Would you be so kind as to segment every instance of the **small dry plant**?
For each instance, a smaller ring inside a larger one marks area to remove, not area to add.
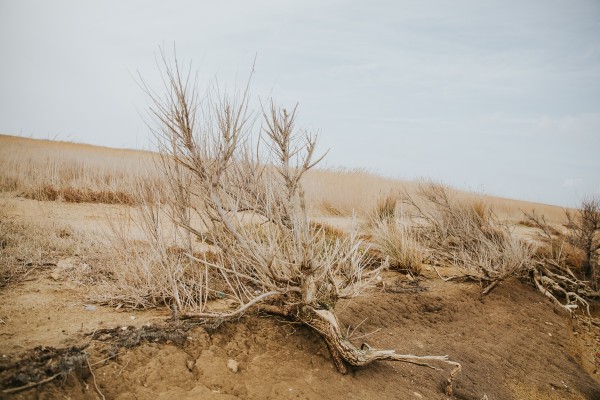
[[[90,299],[96,303],[146,309],[165,305],[178,312],[186,312],[202,310],[207,301],[219,297],[223,283],[217,274],[213,273],[213,286],[210,291],[205,288],[206,273],[213,272],[200,267],[195,258],[201,258],[213,262],[220,258],[217,254],[208,250],[190,252],[191,245],[185,232],[178,228],[164,210],[164,205],[158,201],[143,201],[119,219],[113,218],[110,222],[111,228],[107,236],[113,256],[105,259],[103,263],[103,275],[90,291]],[[141,236],[146,240],[135,239]]]
[[[387,260],[391,269],[403,270],[413,275],[420,275],[422,271],[422,264],[424,259],[421,247],[419,244],[417,236],[411,227],[399,221],[382,222],[376,224],[372,229],[372,240],[376,248]]]
[[[423,261],[424,261],[423,252],[420,245],[417,233],[411,225],[411,222],[405,213],[398,213],[397,206],[397,196],[389,195],[380,199],[371,214],[367,224],[367,228],[371,235],[371,240],[374,245],[374,250],[378,251],[382,258],[386,260],[391,269],[403,270],[413,275],[420,275]]]
[[[169,62],[163,53],[165,94],[160,95],[143,85],[151,101],[149,125],[158,139],[163,159],[163,170],[171,187],[166,213],[190,238],[183,240],[190,245],[184,253],[197,276],[198,312],[183,312],[177,318],[210,321],[222,321],[238,318],[253,306],[272,314],[281,315],[310,327],[325,340],[338,371],[346,374],[348,365],[361,366],[377,360],[391,360],[429,366],[426,362],[443,362],[454,367],[447,387],[461,368],[459,364],[448,360],[446,356],[420,356],[399,354],[392,350],[377,350],[365,344],[358,348],[346,337],[336,316],[335,307],[339,299],[356,297],[373,284],[384,266],[367,268],[357,232],[337,237],[309,222],[305,197],[302,186],[303,176],[321,160],[315,156],[316,136],[295,128],[296,109],[286,110],[271,104],[263,108],[260,135],[254,134],[255,115],[249,111],[249,93],[247,87],[235,96],[220,95],[216,86],[211,86],[201,102],[196,83],[186,74],[182,75],[177,61]],[[214,292],[214,284],[231,308],[226,311],[215,310],[207,300],[207,293]],[[215,256],[210,258],[194,254],[193,244],[199,241],[210,246]],[[159,220],[148,213],[146,219],[159,235]]]

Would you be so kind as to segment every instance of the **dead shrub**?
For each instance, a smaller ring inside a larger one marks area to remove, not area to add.
[[[335,305],[339,299],[355,297],[375,283],[381,268],[367,269],[360,249],[361,243],[356,232],[335,240],[327,239],[327,229],[316,229],[309,223],[305,196],[302,187],[303,175],[321,160],[315,157],[316,137],[309,133],[295,129],[296,109],[287,110],[271,104],[262,110],[262,133],[260,142],[252,142],[258,135],[252,132],[254,118],[249,111],[249,93],[247,88],[237,96],[209,93],[201,103],[197,87],[190,76],[182,76],[177,60],[169,63],[163,53],[165,94],[161,96],[142,84],[152,104],[149,124],[158,140],[164,160],[162,170],[169,185],[170,201],[165,204],[165,212],[183,232],[183,248],[189,248],[188,257],[202,266],[189,272],[196,275],[195,295],[201,300],[195,304],[196,312],[181,314],[179,318],[223,321],[238,318],[253,306],[309,326],[325,340],[338,370],[346,374],[348,365],[361,366],[377,360],[396,360],[420,365],[432,361],[450,364],[455,368],[447,382],[448,390],[461,365],[450,361],[444,356],[424,356],[402,355],[390,350],[378,350],[366,345],[358,348],[346,338],[335,314]],[[142,209],[148,236],[159,265],[163,263],[167,240],[162,235],[159,209],[145,205]],[[220,275],[227,284],[222,296],[233,306],[229,311],[212,310],[205,297],[212,289],[211,273]],[[217,250],[218,258],[215,262],[195,257],[186,234],[207,239]],[[165,266],[167,279],[172,282],[170,295],[177,300],[181,286],[176,283],[184,263]],[[187,310],[186,304],[176,304],[176,309]],[[259,223],[248,223],[247,215]]]
[[[530,272],[534,284],[547,296],[559,304],[557,297],[567,299],[564,307],[571,311],[577,309],[577,304],[584,305],[589,316],[589,307],[588,300],[600,299],[600,293],[594,286],[594,280],[581,280],[588,277],[586,267],[589,258],[585,244],[594,243],[582,239],[586,235],[581,235],[582,231],[573,227],[574,216],[567,211],[567,219],[572,222],[567,225],[568,231],[564,233],[552,227],[546,220],[545,216],[537,214],[533,209],[531,212],[522,212],[533,227],[537,228],[537,240],[540,244],[534,256],[535,265]],[[579,224],[584,220],[578,219]]]
[[[534,249],[532,245],[517,238],[509,226],[499,221],[488,205],[481,201],[456,200],[447,188],[440,184],[428,183],[421,186],[417,193],[418,199],[406,195],[403,200],[407,207],[419,238],[427,248],[433,261],[440,264],[448,264],[465,271],[465,276],[487,283],[486,292],[490,290],[499,282],[510,277],[522,277],[527,275]]]
[[[600,256],[598,253],[600,250],[600,197],[591,197],[583,200],[578,208],[573,212],[566,210],[566,214],[568,221],[567,227],[569,231],[567,236],[568,242],[581,250],[583,255],[583,259],[582,266],[584,277],[590,281],[590,285],[597,291],[600,287]]]
[[[212,277],[215,281],[215,291],[206,291],[203,287],[206,276],[204,267],[197,259],[212,263],[221,258],[214,252],[196,252],[192,255],[179,244],[158,240],[147,242],[131,240],[126,232],[117,232],[114,227],[111,237],[112,257],[105,260],[102,273],[96,273],[95,277],[96,281],[89,295],[90,300],[100,304],[107,304],[113,306],[121,305],[127,307],[145,309],[163,306],[174,307],[185,312],[201,309],[206,301],[216,297],[216,293],[224,284],[215,273]]]
[[[565,257],[564,246],[552,246],[547,249],[556,258],[539,260],[536,256],[540,251],[534,242],[518,238],[508,224],[501,222],[489,207],[478,202],[459,201],[451,195],[448,189],[442,185],[434,183],[422,184],[417,197],[405,196],[404,201],[411,213],[411,218],[420,238],[429,250],[434,263],[453,265],[464,272],[460,275],[442,279],[473,279],[487,284],[482,293],[487,293],[503,280],[512,277],[528,280],[542,293],[570,313],[583,304],[589,316],[589,299],[599,298],[600,294],[592,290],[587,283],[579,280],[563,262]],[[529,218],[533,223],[537,224],[549,238],[553,237],[543,219]]]

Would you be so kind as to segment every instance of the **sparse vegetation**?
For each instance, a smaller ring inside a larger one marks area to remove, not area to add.
[[[557,250],[554,241],[550,253],[553,257],[540,259],[535,256],[541,254],[535,243],[518,237],[509,225],[499,220],[488,205],[480,201],[471,202],[457,201],[443,185],[432,183],[421,185],[418,199],[407,195],[404,201],[410,207],[417,234],[428,249],[432,264],[451,265],[461,270],[461,274],[442,279],[466,279],[479,281],[486,285],[482,294],[487,293],[504,280],[513,277],[529,280],[540,292],[571,313],[581,305],[590,316],[588,300],[600,297],[587,283],[578,279],[563,262],[562,247]],[[546,236],[551,239],[551,228],[541,220],[530,217],[529,221],[540,226]]]
[[[288,320],[293,328],[304,324],[323,338],[338,370],[345,373],[349,365],[364,365],[382,358],[416,364],[447,363],[453,367],[447,389],[461,367],[444,356],[418,356],[374,349],[365,343],[359,348],[354,342],[375,332],[391,308],[400,312],[403,323],[425,313],[427,325],[439,322],[438,312],[452,320],[454,312],[433,294],[411,309],[412,296],[396,304],[396,308],[382,307],[371,332],[363,330],[372,303],[369,298],[355,310],[357,320],[343,330],[336,313],[354,304],[347,300],[368,291],[377,283],[371,295],[420,296],[433,288],[426,281],[434,276],[431,267],[445,280],[476,280],[486,293],[512,277],[525,281],[576,317],[579,306],[585,310],[585,318],[577,318],[581,326],[594,327],[592,301],[600,298],[598,290],[599,200],[585,200],[579,209],[564,213],[556,207],[539,205],[523,219],[516,212],[524,203],[456,191],[438,184],[420,185],[379,177],[362,170],[317,170],[316,138],[295,128],[296,109],[286,110],[272,104],[262,111],[262,138],[256,143],[252,129],[257,117],[248,111],[248,91],[231,98],[215,94],[202,104],[175,67],[167,71],[166,79],[172,90],[164,98],[151,93],[158,123],[153,126],[161,145],[160,154],[0,136],[0,190],[34,200],[79,203],[120,204],[124,207],[95,205],[99,209],[124,211],[123,221],[111,214],[110,247],[64,223],[27,222],[3,205],[0,209],[0,290],[10,292],[12,286],[48,275],[51,286],[66,278],[85,290],[86,301],[114,307],[117,311],[168,307],[171,315],[166,329],[122,327],[95,330],[92,336],[103,335],[120,346],[109,355],[117,357],[117,350],[140,342],[185,341],[188,329],[201,325],[209,330],[227,320],[236,320],[253,308]],[[35,375],[12,374],[9,392],[31,389],[71,374],[85,380],[91,368],[85,351],[49,348],[11,366],[35,365]],[[37,207],[42,204],[3,193],[12,200]],[[51,362],[42,375],[36,356]],[[89,206],[71,204],[60,206],[84,209]],[[64,259],[67,270],[56,271]],[[440,274],[438,266],[453,267]],[[516,289],[503,284],[504,292]],[[9,319],[0,314],[0,325]]]
[[[455,198],[445,186],[435,183],[426,183],[419,188],[417,198],[407,194],[403,200],[413,224],[415,233],[427,250],[430,261],[435,265],[451,265],[464,272],[460,279],[473,279],[485,284],[484,294],[488,292],[505,279],[516,276],[526,276],[534,250],[532,245],[517,238],[509,226],[501,222],[486,203],[479,199],[475,201],[466,201]]]
[[[252,123],[254,119],[248,108],[249,96],[248,89],[233,97],[212,92],[201,103],[194,83],[186,76],[182,76],[176,60],[171,65],[164,57],[166,94],[160,96],[145,86],[152,103],[150,111],[153,131],[159,142],[171,193],[185,192],[186,196],[175,196],[167,211],[173,221],[188,234],[212,245],[219,257],[216,261],[196,257],[191,250],[186,254],[203,277],[197,291],[201,300],[213,289],[212,275],[218,273],[226,284],[221,293],[234,309],[225,311],[214,310],[204,301],[197,312],[179,315],[180,319],[227,320],[237,318],[253,306],[273,314],[280,315],[310,327],[324,339],[339,372],[347,373],[347,365],[362,366],[377,360],[393,360],[421,365],[428,362],[440,362],[450,364],[453,370],[448,381],[448,391],[460,368],[459,364],[448,360],[446,356],[419,356],[399,354],[392,350],[378,350],[366,345],[358,348],[346,338],[336,315],[335,306],[339,299],[356,297],[374,283],[384,265],[367,269],[357,232],[333,239],[326,229],[316,229],[309,222],[307,205],[302,185],[304,175],[321,160],[316,155],[316,137],[295,127],[296,109],[286,110],[272,103],[262,110],[262,136],[259,142],[252,142]],[[154,232],[160,232],[156,213],[148,212],[145,219]],[[174,169],[171,162],[182,167],[183,171]],[[178,211],[190,209],[193,216]]]
[[[57,262],[66,257],[73,258],[66,275],[62,273],[48,282],[59,287],[59,280],[66,278],[88,296],[86,301],[115,306],[117,315],[130,307],[140,309],[168,306],[171,316],[168,328],[175,330],[200,324],[209,329],[228,319],[237,319],[242,313],[234,314],[240,305],[231,288],[232,276],[222,272],[232,268],[241,273],[241,262],[228,264],[234,255],[225,257],[215,236],[203,221],[202,205],[191,191],[174,192],[162,183],[163,179],[155,169],[150,185],[161,185],[155,190],[150,186],[137,185],[130,181],[126,193],[137,198],[132,207],[117,206],[38,203],[16,198],[14,194],[3,194],[12,206],[23,204],[37,209],[54,210],[61,208],[68,210],[107,210],[114,227],[106,236],[113,239],[109,248],[96,247],[95,243],[105,243],[94,237],[86,236],[74,225],[61,223],[25,222],[22,210],[18,212],[4,206],[0,226],[0,256],[2,267],[3,290],[10,292],[13,283],[24,282],[19,287],[35,283],[30,279],[41,279],[57,269]],[[418,211],[406,203],[396,203],[392,196],[380,195],[388,192],[385,186],[374,185],[374,192],[367,196],[358,196],[351,202],[357,207],[342,208],[343,196],[323,186],[323,193],[333,196],[330,201],[338,211],[336,217],[323,216],[322,202],[325,197],[318,198],[319,184],[334,181],[340,175],[349,182],[355,177],[363,177],[363,172],[318,171],[308,170],[308,173],[324,174],[316,180],[304,174],[300,181],[303,187],[307,181],[313,190],[311,201],[305,200],[306,207],[301,213],[307,222],[301,229],[316,243],[309,246],[310,251],[347,256],[352,253],[367,274],[377,268],[387,259],[391,268],[416,275],[419,271],[412,265],[451,265],[460,273],[450,279],[478,279],[488,288],[494,281],[485,281],[485,275],[478,271],[479,264],[468,268],[469,261],[440,256],[424,238],[429,234],[427,220],[418,217]],[[501,282],[514,276],[530,283],[562,307],[572,310],[576,304],[585,306],[597,297],[596,292],[586,285],[583,266],[585,255],[583,250],[575,245],[572,223],[563,217],[559,218],[554,208],[536,207],[536,218],[544,223],[539,224],[528,218],[521,221],[514,216],[513,203],[509,202],[500,215],[495,213],[498,200],[461,193],[445,188],[450,203],[462,209],[466,226],[479,235],[483,234],[488,240],[502,238],[504,232],[532,247],[532,255],[527,267],[497,282]],[[427,267],[420,270],[424,275],[414,280],[404,274],[384,273],[380,286],[363,299],[342,302],[340,310],[344,310],[344,321],[355,312],[348,314],[347,304],[362,304],[352,325],[333,333],[344,340],[358,340],[374,331],[391,309],[405,313],[414,299],[424,304],[413,309],[416,314],[402,314],[397,321],[415,321],[422,319],[425,324],[416,329],[425,329],[440,318],[452,318],[447,312],[452,311],[438,296],[450,287],[445,284],[430,285],[431,273]],[[256,242],[252,248],[262,248],[262,254],[268,254],[264,249],[275,248],[274,254],[279,254],[281,246],[292,247],[294,242],[284,238],[284,233],[275,233],[271,222],[246,209],[236,214],[229,211],[237,229]],[[11,383],[15,390],[35,390],[48,382],[69,383],[62,379],[65,373],[91,383],[90,379],[65,365],[63,370],[48,369],[48,374],[21,376],[22,380]],[[286,301],[292,301],[299,291],[289,294],[287,300],[275,295],[255,303],[251,302],[271,289],[258,293],[252,291],[263,288],[248,285],[249,290],[236,292],[246,304],[254,305],[263,312],[280,313]],[[126,346],[118,351],[119,355],[128,348],[127,343],[144,338],[153,343],[160,343],[162,339],[153,332],[146,333],[145,328],[125,328],[121,325],[115,329],[101,327],[95,333],[112,332],[120,337],[109,337],[107,344],[123,339]],[[359,315],[366,314],[373,304],[370,295],[409,296],[400,302],[390,297],[384,300],[403,306],[389,309],[389,303],[378,313],[376,305],[373,321],[361,322]],[[408,191],[421,211],[426,211],[445,224],[452,222],[451,218],[441,218],[427,199],[417,195],[417,189],[409,186]],[[319,302],[315,309],[336,312],[334,296],[326,298],[322,295],[331,289],[326,287],[317,289]],[[101,368],[107,355],[92,353],[85,357],[82,371],[86,373],[88,361],[94,368]],[[360,235],[348,229],[352,210],[359,211],[354,226],[360,228]],[[295,322],[302,310],[291,306],[286,317]],[[190,176],[182,168],[171,175],[180,176],[179,182],[189,182]],[[529,291],[506,285],[501,289],[503,296],[516,289],[521,290],[521,295]],[[273,259],[281,265],[290,265],[292,261],[276,255]],[[580,327],[594,326],[589,318],[578,318]],[[164,339],[172,341],[189,335],[171,336],[167,328]],[[227,330],[219,334],[229,337],[233,324],[225,324]],[[127,363],[122,360],[115,373],[117,378]],[[185,226],[200,227],[196,232],[185,232]],[[24,193],[23,186],[3,189]],[[541,235],[532,241],[527,235],[537,231]],[[244,263],[251,258],[248,253],[237,250],[237,254],[244,254]],[[319,325],[317,320],[315,331],[328,329],[327,325]],[[83,194],[92,183],[83,183],[80,190]],[[0,323],[10,323],[5,315],[0,315]],[[58,194],[55,200],[67,202],[62,194]],[[295,291],[293,285],[286,285],[284,290]],[[530,300],[535,304],[541,304],[534,295]],[[577,221],[576,214],[572,210],[571,221]],[[319,256],[319,263],[329,260],[324,256]],[[31,361],[25,360],[15,363],[22,366]],[[407,338],[407,344],[417,351],[413,343]],[[461,241],[448,240],[448,244],[455,245]],[[162,197],[159,202],[156,198],[157,190]],[[444,360],[434,358],[429,362],[439,362]],[[156,310],[132,315],[160,312]],[[398,326],[395,334],[405,330]],[[359,246],[355,254],[352,244]],[[106,386],[99,386],[108,395]],[[384,322],[384,332],[390,329]],[[53,358],[52,365],[61,360]],[[141,196],[136,193],[140,190],[145,191]],[[436,294],[436,288],[445,288]],[[289,325],[294,331],[298,325]],[[374,336],[378,342],[383,336]],[[101,360],[92,362],[89,357]],[[250,277],[259,276],[254,271]],[[230,240],[226,245],[235,246]],[[255,319],[249,318],[242,325]],[[107,311],[109,307],[97,307]],[[404,342],[397,342],[397,346],[402,346]],[[82,156],[87,149],[83,146]],[[36,164],[29,164],[35,170]],[[460,285],[453,288],[469,287]]]
[[[600,249],[600,197],[592,197],[583,200],[580,205],[574,212],[566,211],[569,232],[567,236],[568,242],[582,251],[584,255],[582,264],[583,274],[593,288],[598,291],[600,284],[600,261],[598,253]]]
[[[13,216],[10,209],[5,206],[0,206],[0,289],[19,282],[37,271],[54,267],[59,259],[70,256],[84,250],[89,256],[94,254],[93,245],[75,233],[68,225],[56,226],[40,224],[29,224],[19,220]]]

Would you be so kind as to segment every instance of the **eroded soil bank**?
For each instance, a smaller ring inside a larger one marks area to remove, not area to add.
[[[66,380],[56,379],[47,384],[1,397],[21,399],[98,399],[101,393],[108,399],[228,399],[356,399],[379,398],[402,399],[444,399],[443,384],[448,372],[399,363],[382,362],[358,369],[344,376],[337,373],[322,339],[306,328],[283,320],[251,312],[236,323],[226,323],[215,329],[195,328],[185,331],[186,341],[181,345],[172,340],[140,340],[137,346],[120,348],[111,354],[114,343],[92,339],[88,333],[118,327],[167,326],[165,320],[171,316],[166,308],[141,311],[97,305],[90,302],[86,282],[71,279],[73,269],[91,267],[81,260],[84,255],[76,253],[34,268],[21,282],[0,290],[0,379],[9,374],[8,368],[37,346],[66,347],[84,345],[94,375],[71,373]],[[596,370],[599,352],[600,330],[594,324],[572,319],[532,288],[516,280],[503,283],[484,298],[477,284],[442,282],[431,269],[426,269],[421,285],[425,290],[413,290],[407,277],[397,272],[389,272],[384,275],[385,288],[379,287],[359,298],[338,304],[338,314],[356,344],[367,343],[373,347],[395,349],[401,353],[423,355],[446,355],[462,364],[463,370],[455,383],[454,398],[466,399],[600,399],[600,384]],[[15,219],[67,223],[78,230],[102,230],[97,221],[122,209],[116,206],[46,203],[5,197]]]
[[[163,324],[169,313],[123,311],[105,307],[87,310],[81,288],[65,287],[48,276],[52,271],[44,271],[35,278],[1,294],[1,349],[4,363],[15,360],[28,349],[38,345],[62,347],[89,342],[87,350],[99,390],[109,399],[199,398],[288,399],[443,398],[442,385],[447,373],[411,365],[383,362],[357,369],[345,377],[337,373],[320,338],[304,327],[257,314],[248,315],[236,323],[227,323],[215,330],[199,327],[188,330],[185,345],[146,342],[137,347],[120,349],[117,356],[105,362],[107,343],[88,339],[85,333],[114,326]],[[386,293],[378,291],[339,305],[340,316],[357,342],[414,354],[446,354],[463,364],[463,370],[455,385],[455,398],[466,399],[537,399],[600,399],[600,387],[590,361],[599,348],[593,327],[573,322],[538,293],[516,281],[503,284],[486,297],[481,297],[477,285],[441,282],[432,278],[422,282],[428,290],[414,293]],[[87,399],[99,398],[91,376],[82,381],[72,376],[65,382],[48,384],[15,394],[14,398],[58,398]],[[390,272],[385,278],[392,286],[400,276]]]

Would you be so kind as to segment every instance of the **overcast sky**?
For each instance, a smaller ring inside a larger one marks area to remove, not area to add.
[[[134,79],[137,70],[153,85],[157,76],[155,58],[160,44],[169,48],[176,42],[178,57],[194,63],[204,83],[215,76],[224,87],[245,82],[256,59],[251,91],[265,100],[270,95],[285,106],[299,105],[299,124],[320,134],[320,149],[331,148],[325,166],[362,167],[383,175],[411,179],[426,176],[458,187],[496,195],[562,205],[576,205],[583,195],[600,193],[600,1],[559,0],[523,1],[331,1],[327,0],[151,1],[52,1],[0,0],[0,133],[130,148],[149,148],[149,136],[141,117],[147,103]]]

